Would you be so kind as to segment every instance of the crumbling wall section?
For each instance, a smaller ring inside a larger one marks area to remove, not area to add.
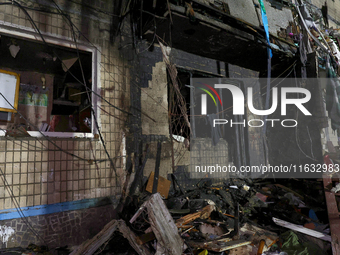
[[[276,36],[278,35],[277,33],[286,28],[292,23],[294,22],[291,8],[285,5],[282,5],[278,4],[279,8],[275,7],[275,4],[272,3],[268,1],[264,1],[263,0],[266,11],[268,20],[268,24],[269,32]],[[257,8],[258,13],[260,18],[261,16],[260,8]],[[262,23],[262,17],[261,19],[261,25]]]
[[[143,88],[141,92],[142,127],[142,135],[150,135],[155,134],[159,135],[168,136],[169,135],[168,114],[168,90],[167,77],[166,66],[164,62],[157,62],[152,69],[152,75],[151,80],[148,81],[148,88]]]
[[[337,18],[340,13],[340,2],[338,1],[332,1],[316,0],[313,0],[309,1],[305,1],[308,8],[311,12],[315,18],[315,22],[319,23],[323,23],[323,19],[321,9],[325,4],[326,1],[327,3],[327,12],[329,16],[328,23],[329,21],[329,28],[333,27],[334,28],[338,28],[340,24],[340,23],[337,19]]]
[[[185,143],[173,140],[173,145],[170,140],[169,127],[168,96],[168,86],[172,85],[167,75],[166,66],[163,60],[163,54],[160,47],[156,46],[146,54],[143,52],[138,57],[140,65],[131,70],[132,74],[138,72],[140,77],[147,77],[147,82],[143,79],[140,84],[141,98],[141,124],[142,128],[141,135],[144,145],[148,142],[150,149],[149,156],[143,171],[144,177],[149,177],[150,173],[155,170],[157,150],[157,141],[161,139],[162,143],[160,170],[160,176],[167,178],[169,174],[173,173],[176,169],[185,167],[187,171],[190,164],[190,151]],[[171,63],[177,67],[182,69],[201,72],[213,75],[229,75],[226,71],[225,63],[221,63],[215,60],[205,58],[178,50],[174,48],[170,48],[170,57]],[[149,46],[146,42],[140,49],[145,49]]]

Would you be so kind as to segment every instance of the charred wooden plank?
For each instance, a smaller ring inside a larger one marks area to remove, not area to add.
[[[123,235],[128,240],[130,244],[139,255],[150,255],[152,254],[145,246],[138,244],[137,239],[137,237],[134,232],[130,230],[130,229],[123,220],[119,220],[119,230]]]
[[[149,223],[150,221],[151,228],[156,237],[159,245],[164,249],[166,254],[171,255],[175,255],[182,254],[183,248],[183,241],[178,232],[177,226],[176,225],[166,206],[159,193],[157,193],[152,195],[148,201],[144,204],[147,209],[148,213]]]
[[[73,251],[70,255],[90,255],[94,253],[100,246],[106,242],[117,229],[118,227],[118,223],[116,220],[112,220],[107,224],[105,226],[97,235],[81,244],[77,249]]]
[[[108,241],[115,231],[119,230],[123,235],[128,240],[130,244],[135,250],[139,255],[151,255],[151,252],[144,246],[137,243],[136,238],[137,238],[133,231],[130,230],[123,220],[112,220],[95,236],[93,238],[86,241],[69,255],[91,255],[95,253],[106,241]]]
[[[198,218],[207,219],[210,215],[213,210],[214,212],[215,207],[212,205],[208,205],[199,211],[195,213],[189,214],[180,218],[181,219],[176,220],[176,226],[179,227],[180,227],[187,224],[188,223]]]
[[[191,247],[209,250],[211,251],[220,252],[229,250],[243,246],[250,244],[251,244],[251,241],[238,240],[234,241],[228,241],[231,239],[226,239],[226,241],[224,240],[218,240],[211,242],[196,242],[192,241],[188,242],[188,245],[192,246]]]

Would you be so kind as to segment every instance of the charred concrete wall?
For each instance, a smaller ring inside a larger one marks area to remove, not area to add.
[[[281,4],[282,3],[276,3],[276,1],[264,1],[263,0],[266,11],[268,19],[268,22],[269,32],[277,36],[278,32],[280,32],[282,28],[283,29],[287,28],[289,26],[293,23],[293,17],[291,8],[289,6]],[[257,8],[257,10],[259,17],[261,17],[260,8]],[[261,24],[263,25],[262,18],[261,20]]]
[[[339,14],[340,8],[340,3],[337,1],[330,1],[316,0],[312,0],[310,1],[306,1],[307,6],[314,18],[315,22],[321,24],[323,23],[323,19],[321,9],[325,4],[326,1],[327,3],[327,11],[329,19],[328,20],[329,24],[329,28],[333,27],[334,28],[339,28],[339,21],[337,21],[337,18]]]
[[[151,145],[150,155],[144,170],[144,176],[148,176],[155,167],[157,141],[162,141],[161,166],[160,175],[164,177],[173,172],[172,165],[172,154],[177,158],[175,166],[189,166],[189,152],[183,143],[174,143],[173,152],[169,134],[168,95],[168,79],[162,52],[158,46],[139,41],[131,32],[130,23],[122,24],[121,35],[114,44],[110,17],[106,12],[113,9],[112,1],[57,1],[61,9],[79,29],[81,33],[77,33],[78,39],[83,45],[96,46],[99,55],[98,70],[99,81],[98,86],[100,95],[114,105],[132,113],[127,122],[127,115],[98,98],[96,102],[102,108],[98,109],[98,121],[108,153],[113,159],[114,169],[108,159],[102,142],[96,137],[92,139],[74,139],[52,138],[57,147],[45,138],[15,138],[1,137],[0,142],[0,166],[4,173],[6,186],[2,178],[0,184],[0,212],[0,216],[13,212],[15,208],[12,198],[16,199],[20,207],[30,210],[38,207],[73,202],[86,199],[104,200],[104,197],[113,197],[114,205],[120,196],[125,179],[125,170],[134,174],[140,166],[140,159],[147,142]],[[75,210],[41,216],[33,216],[28,219],[52,248],[66,242],[60,235],[70,234],[69,244],[78,244],[90,236],[84,235],[76,236],[76,232],[93,227],[89,225],[81,226],[86,221],[92,221],[98,228],[94,228],[92,233],[98,232],[99,228],[113,216],[109,212],[105,218],[103,213],[112,210],[112,204],[104,208]],[[50,2],[43,0],[36,1],[24,0],[25,6],[30,7],[27,11],[43,34],[60,40],[69,46],[73,40],[73,34],[68,22]],[[229,77],[231,71],[226,64],[171,48],[170,60],[179,68]],[[0,28],[15,31],[19,30],[34,33],[32,26],[24,11],[15,5],[0,5]],[[13,246],[25,246],[28,242],[43,243],[37,239],[23,225],[19,218],[0,221],[0,225],[13,228],[10,241],[2,245]],[[66,153],[64,151],[74,154],[83,160]],[[45,9],[44,13],[33,9]],[[7,191],[7,185],[14,193]],[[36,41],[40,37],[35,33]],[[85,35],[89,42],[81,34]]]
[[[125,146],[125,124],[127,115],[109,105],[97,96],[96,102],[102,109],[98,108],[97,117],[101,133],[108,153],[113,160],[115,168],[112,167],[102,143],[98,137],[81,139],[77,138],[18,138],[0,137],[0,166],[4,174],[6,186],[2,178],[0,182],[0,220],[18,205],[13,204],[13,196],[20,207],[29,209],[38,206],[51,205],[87,199],[100,199],[112,196],[114,200],[118,199],[121,193],[121,184],[125,177],[125,158],[119,156],[124,156]],[[112,1],[97,1],[89,3],[89,1],[58,1],[61,11],[68,16],[80,32],[76,33],[78,43],[96,48],[98,53],[98,62],[92,64],[98,69],[98,93],[112,104],[122,109],[129,110],[129,74],[124,57],[120,54],[117,46],[110,41],[111,16],[104,13],[113,9]],[[54,4],[48,1],[34,1],[27,0],[20,1],[31,17],[43,35],[58,39],[64,45],[71,45],[74,40],[69,22],[59,11]],[[47,240],[47,245],[51,246],[62,245],[65,240],[58,240],[50,236],[64,235],[76,227],[83,229],[79,222],[73,226],[72,212],[66,212],[50,216],[39,216],[30,220],[39,222],[36,225],[40,234]],[[1,31],[14,31],[26,31],[34,33],[31,22],[23,10],[15,5],[9,4],[0,6],[0,23]],[[39,240],[31,238],[32,234],[23,226],[19,227],[20,220],[16,219],[0,221],[0,225],[10,225],[14,230],[7,247],[16,246],[24,246],[30,241],[42,244]],[[86,221],[96,221],[99,227],[101,220],[104,224],[109,217],[102,217],[103,211],[91,209],[88,213],[85,209]],[[56,224],[50,221],[51,216],[59,224],[56,232],[47,230]],[[83,241],[76,237],[76,232],[72,232],[74,237],[74,244]],[[35,32],[36,41],[41,41],[40,36]],[[57,146],[53,145],[49,140],[53,141]],[[13,191],[12,195],[6,187]],[[67,232],[62,232],[65,227]],[[61,206],[62,210],[68,210]]]
[[[166,66],[163,60],[163,55],[160,47],[156,45],[151,49],[148,43],[138,45],[137,54],[130,63],[131,68],[130,72],[134,76],[131,80],[131,89],[137,90],[131,94],[131,100],[134,108],[141,107],[141,111],[134,113],[140,117],[134,118],[135,124],[131,125],[134,135],[134,139],[131,143],[131,152],[137,158],[142,154],[146,144],[150,144],[150,153],[143,171],[145,180],[155,168],[157,151],[157,141],[162,141],[162,146],[160,168],[160,176],[167,178],[169,174],[178,171],[182,171],[189,172],[190,156],[198,156],[199,154],[192,155],[185,143],[174,140],[171,145],[169,130],[168,90],[171,85],[170,79],[167,75]],[[185,70],[195,72],[201,72],[207,75],[225,77],[245,78],[258,77],[258,73],[236,66],[184,52],[175,48],[171,48],[170,55],[171,62],[180,70]],[[263,150],[262,145],[258,137],[261,134],[255,130],[251,134],[252,148],[252,162],[255,164],[259,162],[263,164]],[[223,165],[230,163],[228,143],[224,141],[223,148]],[[207,150],[211,149],[211,154],[214,149],[210,138],[204,142]],[[134,161],[134,171],[141,162]],[[211,155],[206,158],[207,162],[212,162]],[[223,172],[220,178],[228,178]],[[139,88],[132,84],[138,81]],[[182,182],[186,185],[184,176]],[[130,42],[126,39],[125,44]],[[140,92],[140,98],[137,97]]]
[[[128,155],[133,155],[126,165],[133,164],[134,172],[141,163],[133,159],[133,157],[139,158],[143,151],[146,144],[150,144],[150,153],[143,172],[144,178],[148,177],[155,168],[157,149],[157,141],[162,141],[162,146],[160,168],[160,176],[167,178],[169,173],[173,173],[172,153],[174,156],[175,170],[181,166],[188,166],[190,163],[189,151],[184,144],[174,141],[173,148],[170,139],[169,127],[168,90],[171,85],[167,73],[166,65],[163,59],[163,54],[160,47],[156,45],[151,47],[149,43],[139,43],[135,55],[131,57],[129,63],[131,76],[131,102],[133,102],[132,109],[138,109],[133,113],[138,117],[133,119],[130,129],[133,138],[129,143]],[[187,53],[173,48],[171,48],[170,58],[172,63],[178,68],[188,70],[204,72],[208,74],[225,76],[228,72],[225,68],[225,63],[220,63],[214,60]],[[125,37],[123,46],[129,44],[131,39]]]

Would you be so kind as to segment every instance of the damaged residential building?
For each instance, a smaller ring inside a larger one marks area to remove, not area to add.
[[[340,254],[339,240],[340,236],[338,202],[340,161],[338,138],[340,126],[339,81],[340,2],[315,0],[169,0],[165,1],[125,0],[118,1],[98,0],[1,0],[0,8],[0,254],[288,254]],[[257,169],[276,165],[281,173],[258,172],[240,172],[241,168]],[[235,90],[243,95],[236,100],[234,92],[212,84],[231,84]],[[267,116],[259,113],[272,107],[276,109]],[[237,172],[219,171],[217,166],[224,166]],[[234,114],[238,105],[242,105],[239,113]],[[205,101],[209,111],[200,106]],[[294,105],[293,99],[303,103]],[[216,127],[216,119],[223,124]],[[283,98],[291,103],[282,104]]]

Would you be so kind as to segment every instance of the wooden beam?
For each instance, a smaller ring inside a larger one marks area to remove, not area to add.
[[[123,220],[119,220],[119,230],[123,235],[128,240],[130,244],[139,255],[151,255],[152,253],[147,248],[142,245],[139,245],[136,239],[137,239],[137,237],[134,233],[134,232],[130,230],[130,229]]]
[[[312,230],[299,225],[298,225],[279,219],[272,217],[274,218],[272,218],[275,223],[276,224],[280,226],[288,228],[304,234],[309,235],[313,237],[321,239],[325,241],[331,242],[331,236],[324,234],[324,233]]]
[[[151,255],[151,253],[145,246],[138,244],[136,240],[137,238],[133,231],[130,230],[123,220],[112,220],[96,235],[93,238],[86,241],[69,255],[91,255],[95,253],[106,241],[108,241],[115,231],[119,230],[123,235],[128,240],[130,244],[135,250],[139,255]]]
[[[131,224],[138,218],[145,208],[145,206],[141,206],[138,210],[130,220],[129,223],[130,221],[130,225]]]
[[[214,211],[215,207],[212,205],[207,205],[207,206],[195,213],[189,214],[180,218],[181,219],[176,220],[176,226],[179,228],[198,218],[200,218],[205,219],[209,217],[212,211]]]
[[[222,240],[218,240],[211,242],[199,242],[189,241],[188,243],[191,247],[209,250],[211,251],[220,252],[229,250],[233,249],[253,243],[251,241],[247,241],[241,240],[230,241],[230,239],[225,240],[227,241]]]
[[[91,239],[90,239],[86,241],[82,244],[75,250],[69,255],[91,255],[103,244],[108,240],[117,229],[118,227],[118,223],[116,220],[112,220],[107,224],[105,226],[100,232]]]
[[[165,254],[170,255],[175,255],[182,254],[184,241],[183,241],[178,232],[178,229],[175,223],[159,193],[157,193],[152,195],[148,201],[144,204],[147,209],[148,213],[148,219],[150,223],[152,231],[155,235],[157,240],[161,247],[165,250]]]

